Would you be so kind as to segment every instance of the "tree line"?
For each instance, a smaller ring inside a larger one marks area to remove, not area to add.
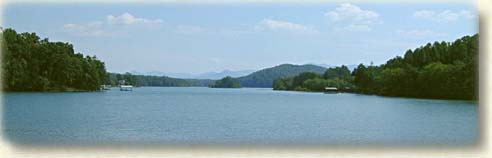
[[[352,74],[354,78],[353,84],[357,87],[358,92],[362,93],[375,94],[389,96],[397,96],[427,98],[454,99],[477,99],[477,73],[478,69],[477,65],[478,59],[478,34],[471,36],[465,36],[452,42],[439,42],[429,43],[413,50],[408,50],[403,57],[398,56],[389,60],[384,64],[377,66],[370,65],[368,66],[361,64],[356,68]]]
[[[139,87],[141,86],[145,86],[168,87],[183,87],[198,86],[205,87],[213,83],[214,81],[215,80],[201,79],[185,79],[175,78],[164,76],[158,76],[138,75],[134,75],[128,72],[123,74],[115,73],[108,73],[107,75],[107,79],[105,83],[105,84],[114,86],[118,86],[119,85],[119,81],[124,80],[126,85],[127,84]]]
[[[1,40],[2,50],[2,66],[3,70],[2,74],[3,88],[4,91],[91,91],[98,90],[102,84],[106,81],[106,73],[105,64],[94,56],[85,56],[80,53],[75,53],[72,44],[61,42],[51,42],[46,38],[42,39],[34,33],[18,33],[12,29],[6,29],[1,32],[3,39]]]
[[[241,85],[239,79],[228,76],[225,77],[219,80],[215,81],[215,83],[209,85],[210,88],[241,88]]]
[[[312,72],[304,72],[298,75],[290,77],[275,79],[273,85],[273,90],[285,90],[304,91],[308,91],[319,92],[324,91],[325,87],[335,87],[339,89],[348,91],[353,88],[352,82],[353,78],[351,75],[350,70],[345,66],[343,65],[339,67],[328,68],[324,74],[320,74]]]
[[[243,77],[239,77],[240,84],[245,87],[266,87],[271,88],[272,86],[273,81],[278,78],[282,78],[297,75],[303,72],[308,72],[323,73],[327,69],[324,67],[309,64],[303,65],[282,64],[277,66],[260,70]]]
[[[470,100],[477,99],[477,86],[478,38],[478,34],[471,36],[465,36],[452,42],[439,42],[429,43],[413,50],[408,50],[403,57],[398,56],[389,60],[384,64],[378,66],[361,64],[351,72],[344,66],[327,69],[323,75],[310,72],[307,72],[291,77],[276,79],[273,84],[273,90],[280,90],[313,91],[323,91],[325,87],[336,87],[342,90],[353,91],[358,93],[373,94],[388,96],[415,97],[420,98],[455,99],[465,99]]]
[[[3,70],[1,75],[3,83],[3,91],[94,91],[99,90],[102,84],[117,86],[120,80],[124,80],[126,84],[137,86],[160,86],[173,87],[196,86],[202,86],[206,87],[214,82],[214,80],[190,79],[181,79],[164,76],[157,76],[135,75],[128,73],[121,74],[115,73],[110,73],[106,71],[105,64],[94,56],[85,56],[80,53],[75,53],[72,44],[61,42],[51,42],[46,38],[42,39],[34,33],[18,33],[13,29],[9,28],[1,31],[2,59],[2,66]]]

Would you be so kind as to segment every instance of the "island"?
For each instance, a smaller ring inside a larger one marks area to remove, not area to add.
[[[347,66],[342,65],[341,67],[335,67],[327,69],[324,74],[320,74],[313,72],[304,72],[297,75],[291,77],[281,78],[274,80],[273,85],[273,90],[290,90],[297,91],[320,92],[325,91],[327,87],[331,87],[335,88],[339,91],[349,91],[353,89],[354,85],[352,84],[353,78],[351,75],[350,71]]]
[[[218,80],[213,84],[209,85],[210,88],[241,88],[240,81],[238,79],[228,76],[227,76],[223,78],[219,80]]]

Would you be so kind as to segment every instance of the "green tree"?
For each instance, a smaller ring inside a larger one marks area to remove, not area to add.
[[[3,60],[2,65],[3,70],[2,74],[3,86],[3,91],[49,91],[53,90],[57,91],[74,90],[78,90],[91,91],[99,89],[100,84],[104,83],[106,71],[104,64],[95,57],[83,57],[81,53],[74,54],[73,45],[68,43],[58,42],[51,42],[47,39],[41,39],[34,33],[18,33],[12,29],[5,29],[2,33],[2,56]]]
[[[303,87],[309,90],[310,91],[323,91],[325,87],[329,85],[329,83],[328,81],[321,78],[311,78],[313,79],[308,79],[305,81],[304,82],[302,87]]]
[[[240,88],[241,86],[239,80],[235,78],[233,78],[229,76],[223,78],[222,79],[215,82],[216,83],[210,86],[210,87],[215,88]]]
[[[322,77],[319,74],[311,72],[304,72],[294,77],[292,83],[293,87],[302,87],[304,82],[309,79],[320,78]]]
[[[439,42],[429,43],[424,46],[406,52],[403,58],[398,56],[379,66],[369,66],[359,65],[352,74],[354,78],[354,83],[358,92],[392,96],[397,96],[450,99],[476,99],[478,41],[478,34],[471,36],[465,36],[451,43],[445,42]]]
[[[339,78],[345,80],[350,80],[351,78],[351,73],[349,69],[344,65],[343,65],[340,67],[328,68],[323,75],[324,78],[327,79],[332,79]]]

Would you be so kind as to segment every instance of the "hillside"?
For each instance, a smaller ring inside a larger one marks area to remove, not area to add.
[[[229,70],[224,70],[220,72],[210,72],[199,74],[198,74],[192,78],[197,79],[209,79],[218,80],[228,76],[233,77],[239,77],[251,74],[252,73],[256,71],[254,70],[241,70],[237,71]]]
[[[283,78],[297,75],[303,72],[312,72],[320,74],[322,74],[326,71],[325,67],[318,66],[309,64],[305,65],[282,64],[277,66],[260,70],[246,76],[237,78],[240,80],[241,86],[246,87],[272,87],[273,83],[274,80],[278,78]]]
[[[237,78],[233,78],[229,76],[227,76],[219,80],[218,80],[213,84],[212,84],[208,87],[215,88],[241,88],[241,86],[239,80]]]

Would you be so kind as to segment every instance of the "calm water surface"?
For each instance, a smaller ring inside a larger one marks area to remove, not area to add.
[[[273,91],[269,89],[255,89],[251,88],[233,89],[144,87],[135,89],[131,92],[125,92],[115,89],[104,92],[78,93],[4,93],[3,118],[3,132],[6,139],[17,144],[99,144],[115,143],[190,144],[285,144],[343,144],[347,145],[382,144],[421,145],[464,145],[476,142],[478,135],[478,106],[476,102],[420,99],[393,98],[352,94],[333,94]]]

